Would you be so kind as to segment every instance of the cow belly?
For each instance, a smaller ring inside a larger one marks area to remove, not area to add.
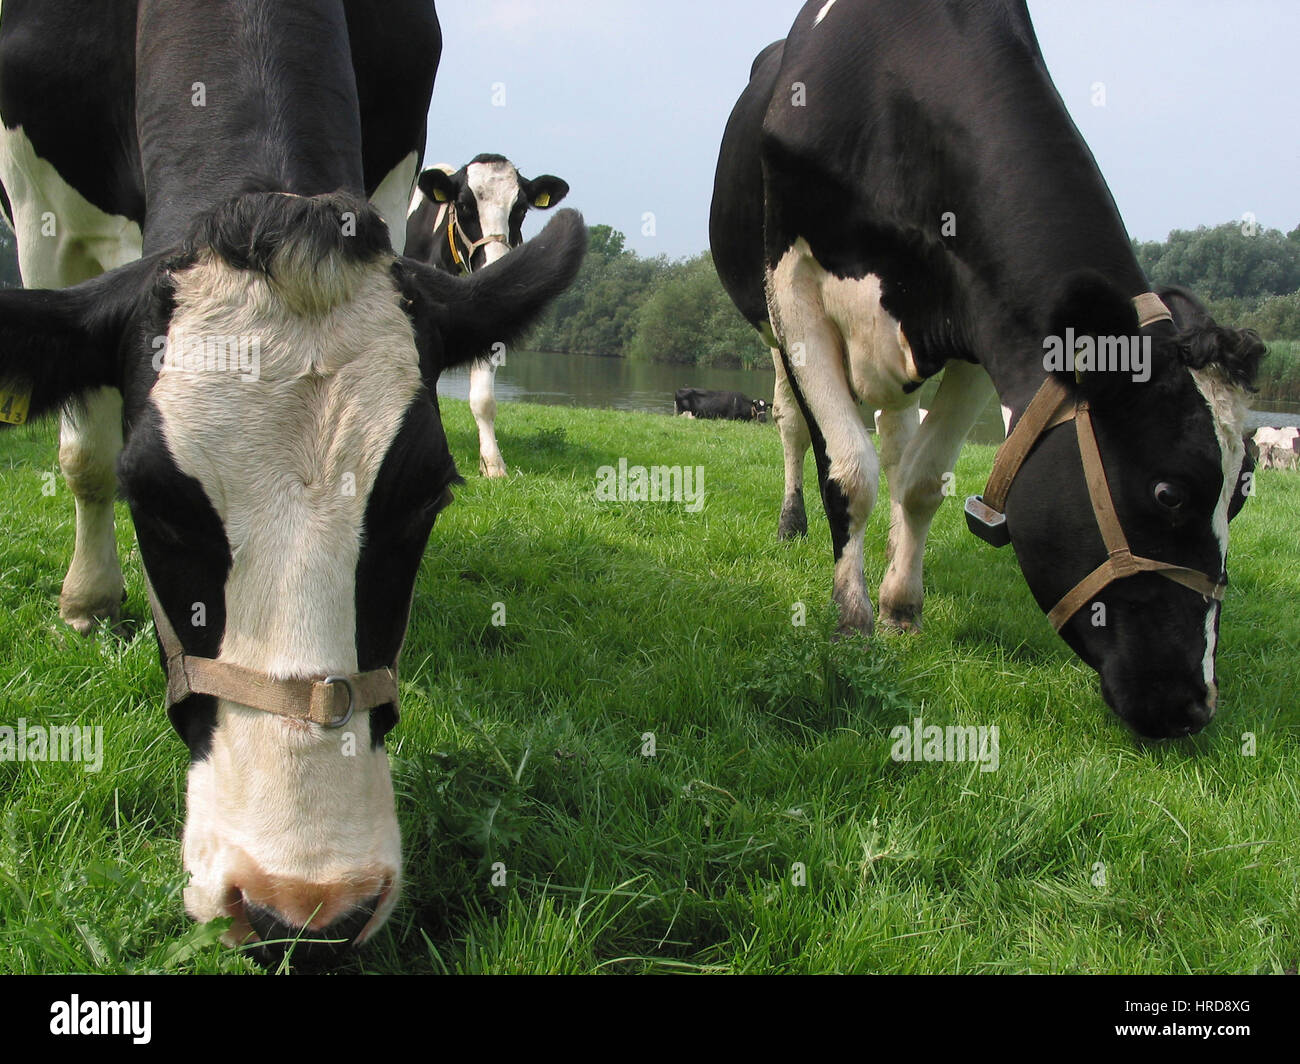
[[[59,175],[51,163],[39,157],[22,128],[0,128],[0,177],[10,201],[24,284],[28,287],[65,287],[140,258],[143,236],[139,225],[127,217],[106,213],[91,203]]]
[[[388,174],[376,189],[370,200],[389,226],[390,236],[394,251],[399,255],[404,252],[406,240],[406,221],[409,206],[415,203],[415,184],[419,160],[418,153],[412,151]]]
[[[830,274],[815,260],[806,241],[801,238],[796,241],[769,277],[769,290],[775,302],[774,315],[779,317],[779,308],[794,301],[819,303],[821,315],[832,324],[840,336],[847,380],[856,401],[877,409],[898,410],[915,404],[915,396],[903,390],[921,379],[900,325],[882,306],[880,277],[872,274],[860,279],[845,279]],[[782,336],[791,357],[798,359],[798,337]]]

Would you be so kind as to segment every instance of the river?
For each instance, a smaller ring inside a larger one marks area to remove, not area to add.
[[[499,402],[523,401],[553,405],[603,408],[673,414],[675,390],[685,387],[735,391],[771,402],[775,376],[771,368],[747,370],[722,369],[663,363],[634,362],[626,359],[519,351],[509,353],[496,374],[496,395]],[[1300,404],[1258,403],[1247,423],[1252,428],[1262,424],[1300,426]],[[1004,438],[999,406],[991,402],[969,437],[974,442],[996,444]],[[444,373],[438,383],[438,394],[463,400],[468,398],[469,370],[465,368]],[[921,388],[921,406],[926,407],[937,386],[937,381]]]

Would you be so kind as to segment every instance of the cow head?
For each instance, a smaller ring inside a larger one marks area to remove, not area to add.
[[[1182,290],[1161,291],[1175,321],[1150,325],[1143,335],[1151,338],[1149,379],[1139,383],[1132,372],[1097,369],[1061,374],[1062,382],[1088,401],[1110,497],[1133,555],[1187,568],[1216,581],[1226,574],[1229,518],[1241,507],[1244,452],[1241,440],[1246,394],[1265,348],[1254,333],[1221,328]],[[1061,636],[1100,676],[1103,695],[1114,711],[1139,734],[1157,739],[1198,732],[1214,715],[1217,695],[1215,664],[1220,602],[1153,572],[1142,572],[1111,582],[1083,604],[1061,628]],[[1041,606],[1048,611],[1108,557],[1081,462],[1081,444],[1073,421],[1045,432],[1015,478],[1006,500],[1007,526],[1027,582]],[[1081,274],[1067,288],[1049,324],[1049,335],[1061,336],[1072,327],[1076,337],[1138,337],[1138,318],[1131,304],[1099,277]]]
[[[53,411],[94,387],[115,386],[123,391],[127,437],[118,470],[153,595],[187,654],[233,664],[271,682],[395,667],[404,635],[416,572],[431,528],[457,478],[434,398],[438,373],[518,334],[572,278],[585,248],[585,230],[576,212],[562,211],[538,237],[498,266],[459,279],[393,254],[384,222],[367,203],[344,193],[313,197],[253,192],[202,217],[185,245],[64,291],[0,292],[0,386],[29,395],[33,415]],[[304,936],[363,942],[383,923],[395,903],[401,872],[400,842],[383,739],[397,718],[392,703],[357,713],[345,727],[329,728],[204,694],[190,694],[169,707],[173,723],[191,751],[183,849],[187,909],[197,920],[231,916],[231,942]]]
[[[759,399],[754,399],[751,404],[751,419],[761,423],[765,423],[767,419],[768,405],[765,400]]]
[[[546,175],[530,180],[522,176],[513,164],[500,155],[482,154],[453,174],[436,167],[425,170],[418,179],[419,188],[434,204],[452,204],[455,208],[456,222],[470,251],[469,266],[472,271],[496,261],[510,249],[522,244],[522,226],[525,215],[530,208],[551,209],[568,194],[569,184],[557,177]]]

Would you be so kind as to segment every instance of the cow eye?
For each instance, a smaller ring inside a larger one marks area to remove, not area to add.
[[[1164,508],[1171,511],[1178,511],[1185,505],[1187,498],[1185,490],[1179,485],[1169,482],[1158,482],[1155,487],[1153,493],[1155,500]]]

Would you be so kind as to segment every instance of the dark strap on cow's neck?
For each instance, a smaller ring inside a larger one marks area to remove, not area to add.
[[[344,726],[356,711],[367,711],[389,703],[398,713],[399,698],[396,666],[346,675],[333,675],[316,679],[280,679],[233,663],[186,654],[146,575],[145,581],[158,635],[166,658],[167,684],[166,709],[193,694],[208,695],[247,707],[332,728]]]

